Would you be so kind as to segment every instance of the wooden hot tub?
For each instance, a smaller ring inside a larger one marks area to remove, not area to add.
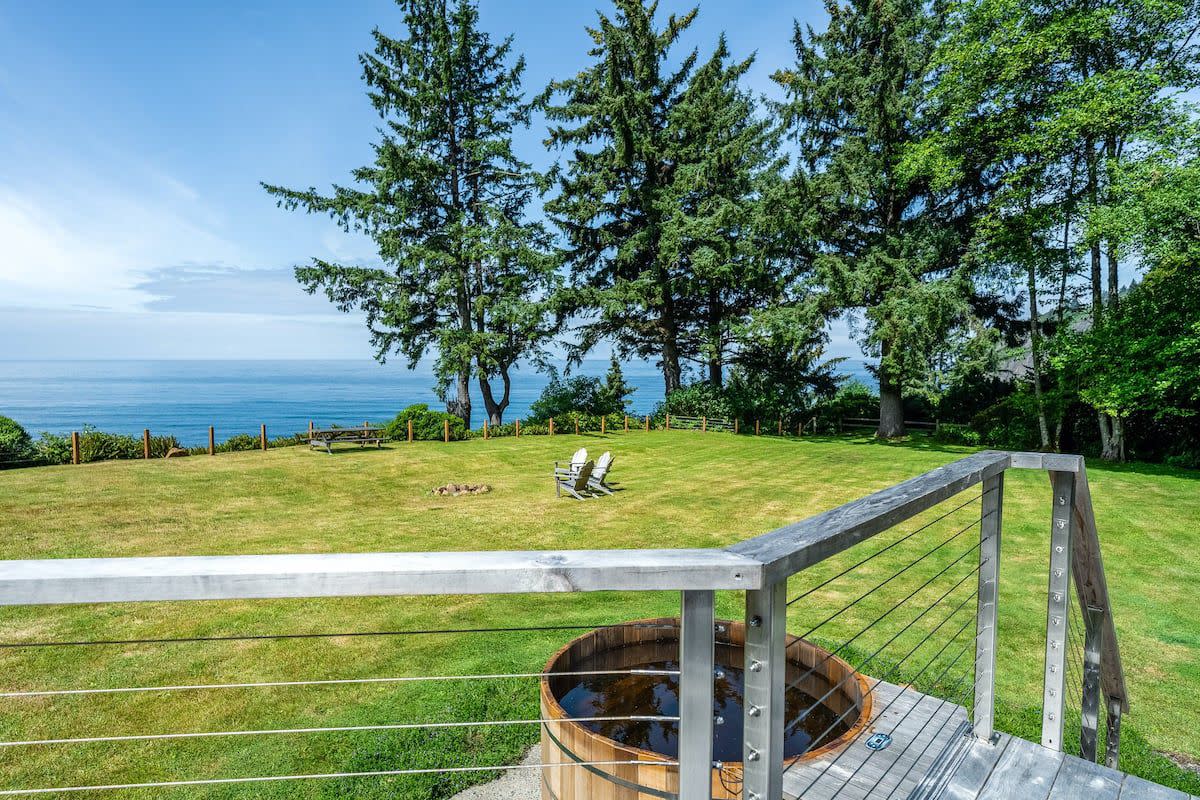
[[[677,677],[664,675],[557,676],[553,673],[642,669],[677,669],[679,619],[666,618],[631,622],[624,625],[592,631],[570,642],[549,660],[539,686],[542,719],[577,719],[585,717],[676,716]],[[667,764],[677,757],[677,722],[612,721],[543,723],[541,730],[542,759],[550,765],[542,771],[542,800],[660,800],[678,793],[678,768]],[[788,684],[805,679],[788,693],[786,721],[792,721],[815,700],[837,687],[785,742],[785,760],[810,759],[842,746],[869,722],[871,701],[865,680],[844,661],[811,644],[788,635]],[[715,713],[725,721],[717,727],[713,758],[723,766],[713,771],[713,798],[739,799],[741,778],[741,673],[744,655],[744,624],[720,620],[716,636]],[[660,762],[614,766],[556,766],[609,761]]]

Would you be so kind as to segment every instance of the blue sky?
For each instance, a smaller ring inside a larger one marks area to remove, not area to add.
[[[258,186],[260,180],[300,186],[346,181],[348,170],[369,160],[376,120],[363,95],[356,55],[368,47],[373,26],[400,34],[400,12],[391,1],[341,2],[65,3],[0,0],[0,337],[6,358],[233,358],[369,357],[362,322],[297,289],[290,268],[313,257],[351,261],[373,258],[370,241],[342,233],[329,220],[280,211]],[[587,63],[585,29],[604,2],[482,0],[483,24],[496,36],[511,32],[528,62],[526,88],[534,93],[553,77],[573,74]],[[792,19],[819,24],[823,13],[817,3],[708,1],[686,44],[709,49],[724,30],[735,54],[759,53],[749,84],[760,92],[773,92],[769,72],[789,62]],[[520,154],[543,167],[548,161],[540,145],[544,131],[538,124],[518,140]],[[855,355],[841,327],[834,333],[833,355]],[[690,4],[662,0],[663,12],[684,11]]]

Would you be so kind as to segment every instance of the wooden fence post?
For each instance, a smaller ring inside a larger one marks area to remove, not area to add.
[[[413,423],[410,418],[407,422],[407,441],[412,443],[413,439]]]
[[[448,444],[450,440],[449,427],[449,423],[447,418],[444,422],[444,442]]]
[[[76,465],[80,464],[80,438],[78,432],[72,432],[71,438],[72,446],[72,464]]]
[[[625,433],[629,433],[629,415],[625,413],[624,418],[624,429]]]
[[[308,423],[308,427],[309,437],[311,440],[314,430],[314,423],[311,419]]]
[[[670,423],[671,419],[669,413],[665,415],[665,430],[670,431]]]
[[[606,435],[606,415],[601,415],[601,429],[600,431],[602,435]]]
[[[144,429],[143,434],[143,455],[145,460],[150,459],[150,433],[149,429]]]
[[[706,433],[707,427],[706,420],[706,416],[701,416],[701,431]]]
[[[804,423],[802,419],[798,424],[797,433],[798,437],[802,437],[803,433]]]
[[[553,436],[555,431],[554,424],[554,420],[552,416],[549,420],[549,436]]]
[[[645,431],[648,432],[650,431],[650,417],[648,414],[645,418]]]
[[[782,436],[783,434],[783,424],[782,419],[781,417],[778,423],[778,431],[777,435]]]
[[[486,441],[489,437],[489,427],[488,422],[485,418],[483,425],[483,437]]]
[[[760,422],[757,418],[755,421],[755,434],[756,436],[760,435]]]
[[[574,418],[574,423],[575,435],[579,435],[580,432],[578,414]]]
[[[265,423],[261,425],[260,432],[260,438],[261,448],[264,452],[268,449],[267,440],[267,434],[266,427]]]
[[[520,421],[518,418],[515,422],[515,435],[518,439],[520,435]]]
[[[208,452],[210,456],[215,455],[215,430],[214,426],[209,426],[208,433]]]
[[[734,427],[733,431],[735,435],[739,433],[739,420],[735,415],[734,422]]]

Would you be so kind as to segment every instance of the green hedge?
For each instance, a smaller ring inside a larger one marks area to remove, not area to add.
[[[414,440],[435,441],[443,440],[445,433],[445,423],[449,421],[449,435],[451,440],[463,440],[471,437],[467,427],[461,418],[448,413],[431,410],[427,404],[414,404],[401,411],[394,419],[385,426],[385,435],[396,441],[406,441],[408,436],[407,430],[408,422],[412,422]]]
[[[13,419],[0,415],[0,464],[7,462],[19,462],[29,459],[33,456],[33,440],[25,429]]]

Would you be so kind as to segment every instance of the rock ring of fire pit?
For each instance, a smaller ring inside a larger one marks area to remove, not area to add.
[[[433,489],[432,494],[440,496],[476,495],[489,493],[493,487],[487,484],[466,484],[450,483]]]

